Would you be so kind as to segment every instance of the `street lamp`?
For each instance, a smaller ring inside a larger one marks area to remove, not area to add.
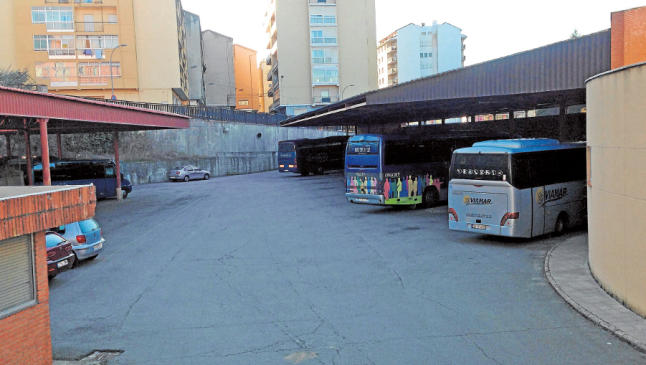
[[[354,84],[350,84],[346,86],[342,89],[341,94],[341,100],[345,99],[343,97],[343,96],[346,89],[353,86],[357,86]]]
[[[113,75],[112,58],[114,51],[121,47],[125,47],[128,45],[126,44],[121,44],[114,47],[111,50],[111,51],[109,63],[110,71],[111,88],[112,90],[111,96],[111,100],[116,100],[116,97],[114,91],[114,82]]]

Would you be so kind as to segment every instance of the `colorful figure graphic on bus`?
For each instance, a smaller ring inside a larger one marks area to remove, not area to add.
[[[390,193],[390,186],[389,179],[386,179],[384,185],[383,193],[384,195],[384,200],[388,200],[390,196],[393,196]]]

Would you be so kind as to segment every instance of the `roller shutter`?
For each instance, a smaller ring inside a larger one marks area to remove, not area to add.
[[[33,260],[32,235],[26,235],[18,237],[0,241],[0,318],[22,309],[30,305],[35,303],[34,266]]]

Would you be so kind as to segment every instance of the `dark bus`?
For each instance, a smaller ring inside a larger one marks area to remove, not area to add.
[[[343,170],[346,145],[348,140],[348,136],[333,136],[319,139],[305,139],[280,141],[278,151],[278,163],[280,172],[288,172],[299,173],[305,177],[311,173],[318,174],[322,174],[330,170]]]
[[[430,206],[439,201],[447,201],[448,173],[452,151],[456,148],[471,142],[458,139],[441,139],[431,136],[401,135],[385,135],[370,134],[353,136],[349,139],[346,150],[345,168],[346,190],[346,199],[352,203],[392,206],[415,206],[419,205]]]
[[[84,185],[93,184],[96,189],[96,195],[98,199],[116,197],[116,166],[114,162],[110,160],[63,160],[50,163],[50,169],[52,185]],[[132,190],[132,186],[129,180],[125,179],[121,173],[121,178],[122,184],[121,189],[124,200]],[[42,184],[43,179],[42,174],[42,164],[38,164],[33,167],[35,182],[37,184]]]

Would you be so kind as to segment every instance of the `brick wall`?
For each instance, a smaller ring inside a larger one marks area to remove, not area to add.
[[[37,304],[0,320],[0,365],[36,365],[52,363],[52,353],[49,310],[49,295],[45,237],[44,231],[49,228],[93,217],[95,212],[95,186],[55,188],[40,187],[35,188],[23,187],[14,187],[0,188],[0,213],[0,240],[34,233],[34,255]]]
[[[611,68],[613,69],[641,62],[646,62],[646,7],[642,7],[611,13]]]

